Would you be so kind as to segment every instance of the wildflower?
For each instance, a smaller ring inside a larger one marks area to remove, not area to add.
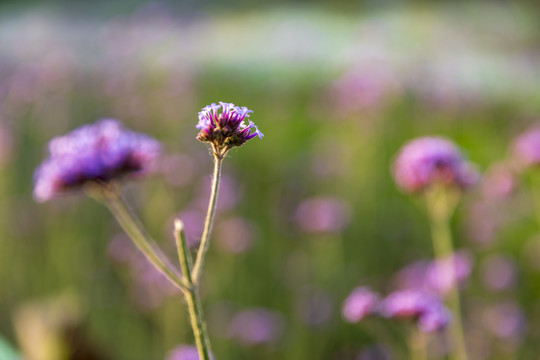
[[[388,297],[384,299],[381,305],[381,311],[384,317],[399,319],[410,319],[416,322],[421,330],[425,332],[430,332],[442,329],[449,323],[451,315],[449,311],[438,298],[422,291],[410,290],[404,290],[392,293]]]
[[[345,299],[343,306],[343,316],[348,322],[355,323],[360,321],[367,316],[376,312],[379,301],[379,296],[367,287],[358,287]]]
[[[336,198],[330,197],[316,197],[307,199],[300,203],[295,213],[295,219],[300,229],[305,232],[313,234],[324,233],[336,233],[343,229],[348,223],[350,217],[349,208],[346,203]]]
[[[35,181],[34,196],[39,201],[46,201],[68,190],[80,188],[88,182],[109,182],[114,179],[131,174],[140,174],[146,172],[161,150],[159,142],[148,136],[125,129],[119,121],[112,119],[104,119],[94,124],[86,125],[74,130],[66,135],[52,139],[49,144],[50,157],[40,165],[35,174]]]
[[[464,158],[460,151],[452,141],[439,137],[423,137],[408,142],[401,150],[394,164],[393,170],[396,182],[404,191],[411,192],[418,192],[436,183],[457,187],[461,189],[465,189],[475,184],[478,180],[479,176],[476,170]]]
[[[537,166],[540,162],[540,126],[536,126],[518,137],[516,139],[513,144],[513,153],[519,160],[522,164],[528,167]]]
[[[283,330],[283,319],[279,314],[263,308],[253,308],[248,310],[242,311],[236,314],[231,321],[229,328],[229,336],[236,339],[241,343],[248,345],[266,344],[276,342],[279,338]]]
[[[203,108],[199,115],[199,121],[195,128],[200,130],[197,139],[202,142],[209,142],[213,145],[216,155],[223,157],[230,148],[243,145],[246,141],[258,136],[261,138],[264,136],[253,122],[249,120],[249,113],[254,112],[244,107],[239,107],[232,103],[228,103],[220,102],[219,106],[214,103]]]
[[[446,258],[433,261],[428,268],[426,272],[426,280],[428,288],[444,294],[448,293],[454,286],[465,283],[471,273],[472,267],[472,261],[469,255],[464,252],[458,252]]]

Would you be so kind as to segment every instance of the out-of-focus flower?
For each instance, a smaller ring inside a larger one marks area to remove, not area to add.
[[[420,329],[425,332],[430,332],[442,329],[449,323],[451,316],[449,311],[442,303],[440,299],[428,293],[415,290],[405,290],[392,293],[381,302],[381,311],[382,315],[389,318],[402,319],[410,319],[417,322]]]
[[[63,136],[52,139],[49,144],[50,157],[38,168],[35,174],[35,181],[34,196],[39,201],[46,201],[68,190],[82,187],[86,182],[108,182],[114,179],[130,174],[140,174],[149,170],[150,166],[160,153],[160,143],[149,136],[124,129],[119,121],[112,119],[105,119],[93,124],[83,126]]]
[[[230,148],[243,145],[246,141],[258,136],[262,139],[263,135],[252,121],[248,121],[249,115],[252,111],[245,107],[239,107],[232,103],[228,103],[220,102],[219,106],[214,103],[203,108],[199,115],[199,121],[195,128],[200,130],[197,139],[202,142],[211,142],[219,151],[224,153],[230,149]]]
[[[400,270],[398,272],[394,277],[393,281],[395,286],[399,289],[412,289],[421,290],[426,288],[427,281],[426,280],[426,275],[427,271],[431,264],[431,262],[422,260],[409,264]]]
[[[396,182],[400,188],[407,192],[419,192],[434,184],[438,183],[463,189],[468,188],[477,183],[479,178],[479,174],[468,161],[466,161],[457,146],[449,140],[441,137],[422,137],[410,141],[403,146],[398,155],[393,167],[393,171]]]
[[[252,308],[238,313],[233,317],[229,326],[229,336],[246,345],[270,344],[276,342],[279,338],[283,330],[283,318],[279,314],[264,308]]]
[[[373,62],[370,64],[363,64],[348,71],[336,81],[331,90],[337,109],[345,115],[368,108],[377,107],[393,94],[396,94],[399,88],[397,78],[391,68],[387,64],[381,63],[374,66]]]
[[[349,219],[349,208],[344,202],[336,198],[328,197],[317,197],[309,199],[303,201],[298,207],[295,214],[295,220],[302,231],[309,233],[325,233],[338,232],[344,228]]]
[[[502,254],[493,254],[483,260],[481,267],[481,277],[486,287],[492,290],[499,291],[507,289],[515,284],[517,276],[517,268],[515,263],[509,256]]]
[[[200,360],[199,356],[198,351],[196,347],[192,345],[179,345],[171,350],[167,355],[166,360]],[[210,358],[214,360],[214,357],[211,353]]]
[[[485,308],[482,317],[483,323],[486,329],[499,338],[514,338],[518,339],[520,338],[525,326],[525,318],[523,313],[519,307],[514,302],[505,302]]]
[[[426,273],[426,280],[429,288],[444,294],[450,291],[457,284],[462,284],[467,280],[471,272],[472,266],[472,260],[468,254],[462,252],[460,253],[456,253],[445,259],[436,260],[431,263]]]
[[[344,318],[349,322],[354,323],[358,322],[377,311],[380,298],[377,294],[367,287],[358,287],[352,291],[352,292],[344,301],[342,312]]]
[[[126,236],[122,234],[114,237],[110,243],[108,249],[110,257],[116,262],[128,265],[130,274],[133,281],[132,294],[137,305],[144,310],[150,310],[160,307],[168,297],[177,295],[177,289],[140,253]]]
[[[487,199],[503,199],[509,196],[516,187],[516,179],[514,174],[508,166],[503,164],[498,164],[492,167],[483,175],[482,190],[483,196]]]
[[[248,250],[251,246],[253,242],[253,225],[243,218],[237,217],[224,220],[216,224],[215,234],[217,245],[224,250],[231,253],[242,253]]]
[[[540,162],[540,125],[537,125],[521,135],[515,139],[512,146],[512,150],[513,154],[517,157],[517,160],[525,166],[537,166]]]
[[[403,290],[407,289],[412,290],[429,292],[435,294],[445,294],[454,286],[464,284],[470,275],[472,266],[472,261],[469,255],[463,252],[457,252],[452,256],[444,260],[424,261],[418,261],[406,266],[397,273],[394,279],[396,287]]]

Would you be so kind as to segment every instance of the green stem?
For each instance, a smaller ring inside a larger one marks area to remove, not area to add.
[[[132,211],[129,208],[118,193],[104,189],[104,197],[105,203],[115,218],[137,247],[154,266],[160,272],[175,286],[186,293],[189,288],[184,282],[182,277],[167,260],[165,256],[147,233],[143,226]]]
[[[200,282],[202,268],[204,264],[205,257],[209,246],[209,241],[213,223],[217,201],[220,179],[223,157],[225,155],[220,155],[214,151],[214,169],[211,193],[208,208],[203,232],[200,245],[192,274],[193,283],[196,285]]]
[[[421,331],[415,324],[411,324],[409,328],[409,356],[410,360],[428,360],[427,353],[427,343],[426,334]]]
[[[181,269],[185,280],[189,287],[185,294],[190,320],[199,354],[200,360],[210,360],[210,344],[203,313],[203,309],[201,304],[197,286],[193,282],[191,267],[192,259],[187,244],[183,229],[183,223],[179,220],[175,220],[175,237]]]
[[[435,186],[426,193],[427,206],[430,219],[433,244],[436,259],[440,262],[450,261],[449,270],[455,274],[455,263],[452,259],[453,253],[452,236],[450,226],[451,217],[455,209],[459,195],[446,188]],[[457,282],[449,291],[446,295],[446,301],[447,305],[453,313],[453,317],[448,329],[450,337],[453,341],[454,349],[452,359],[459,360],[467,360],[467,354],[462,321],[460,297]]]

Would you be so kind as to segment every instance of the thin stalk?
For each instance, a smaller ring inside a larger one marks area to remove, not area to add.
[[[185,280],[189,288],[185,293],[186,300],[191,323],[200,359],[203,360],[210,360],[210,344],[199,295],[197,286],[193,282],[191,267],[192,259],[187,244],[183,229],[183,223],[179,220],[175,220],[175,237],[181,269]]]
[[[200,245],[192,273],[193,284],[197,285],[200,281],[202,268],[204,264],[205,257],[208,250],[210,237],[216,208],[221,172],[223,157],[224,155],[217,154],[214,150],[214,168],[211,193],[207,213],[203,232]]]
[[[175,270],[173,266],[169,264],[165,256],[147,233],[143,226],[134,214],[125,203],[118,193],[108,192],[104,198],[104,202],[118,222],[132,240],[136,246],[154,266],[161,273],[174,285],[185,293],[189,292],[189,287],[185,284],[181,275]]]
[[[409,360],[428,360],[427,351],[427,341],[426,334],[421,331],[415,324],[411,324],[409,328]]]
[[[453,255],[452,235],[450,225],[451,217],[457,204],[457,195],[442,187],[436,187],[426,194],[427,206],[430,219],[432,237],[435,255],[436,259],[441,262],[448,261]],[[452,359],[459,360],[467,360],[467,353],[462,322],[461,306],[457,282],[449,291],[446,295],[446,302],[452,313],[453,317],[448,329],[454,348]],[[455,262],[451,260],[449,268],[453,273],[455,279]]]

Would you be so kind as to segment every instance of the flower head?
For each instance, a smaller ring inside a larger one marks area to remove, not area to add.
[[[199,114],[199,121],[195,128],[201,130],[196,138],[202,142],[211,142],[222,156],[230,148],[243,145],[246,141],[258,136],[261,138],[264,136],[253,122],[249,120],[249,113],[254,112],[245,107],[239,107],[232,103],[228,103],[220,102],[219,105],[214,103],[203,108]]]
[[[401,150],[394,164],[393,170],[396,182],[404,190],[408,192],[418,192],[423,190],[433,184],[438,183],[463,189],[467,188],[475,184],[478,180],[479,176],[476,170],[472,166],[463,156],[455,144],[449,140],[439,137],[423,137],[408,142]]]
[[[130,174],[140,174],[146,172],[160,152],[160,143],[149,136],[124,129],[119,121],[112,119],[104,119],[94,124],[86,125],[74,130],[66,135],[52,139],[49,144],[49,158],[41,164],[35,173],[35,181],[34,196],[39,201],[46,201],[68,190],[79,188],[87,182],[108,182],[114,179]]]
[[[348,322],[355,323],[360,321],[367,316],[376,312],[379,301],[379,296],[368,288],[366,287],[358,287],[348,296],[344,302],[342,312],[343,316]]]
[[[442,329],[449,323],[451,315],[449,311],[442,303],[440,299],[426,292],[414,290],[405,290],[395,292],[391,294],[383,300],[381,307],[382,315],[389,318],[402,319],[410,319],[417,322],[420,329],[425,332],[430,332]]]

